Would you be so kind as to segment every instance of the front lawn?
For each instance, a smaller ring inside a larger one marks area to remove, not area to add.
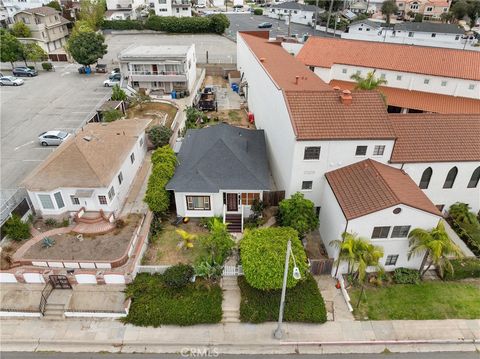
[[[148,102],[139,107],[139,105],[131,107],[127,109],[127,118],[145,118],[153,120],[150,126],[157,125],[164,125],[170,128],[177,112],[177,108],[174,106],[167,103],[159,102]]]
[[[284,320],[289,322],[326,323],[326,311],[324,301],[320,293],[315,279],[310,274],[307,279],[299,283],[293,289],[287,289],[285,305]],[[275,290],[265,291],[252,288],[246,281],[244,276],[238,277],[238,282],[241,292],[240,317],[242,322],[258,323],[278,320],[281,290]]]
[[[460,282],[434,282],[423,282],[417,285],[410,284],[402,285],[394,285],[383,287],[367,287],[359,308],[356,308],[361,289],[357,288],[349,291],[356,319],[363,320],[419,320],[442,319],[480,319],[480,283],[469,284]]]
[[[161,325],[178,325],[185,326],[199,324],[217,323],[221,321],[222,315],[222,291],[219,285],[198,278],[195,283],[189,283],[186,287],[177,289],[172,288],[165,285],[162,275],[151,275],[146,273],[142,273],[137,275],[134,281],[127,286],[126,292],[127,298],[132,298],[132,302],[129,313],[126,317],[122,319],[125,323],[129,323],[137,326],[150,326],[157,327]]]

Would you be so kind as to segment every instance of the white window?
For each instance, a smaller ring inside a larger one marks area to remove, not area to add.
[[[108,197],[110,201],[114,198],[115,194],[114,187],[112,186],[108,192]]]
[[[442,88],[443,87],[447,86],[447,81],[442,81],[441,84]]]
[[[373,153],[374,156],[382,156],[384,154],[385,146],[386,145],[375,145]]]
[[[460,39],[460,35],[456,35],[455,37],[455,41],[458,41]]]
[[[79,198],[72,195],[70,196],[72,204],[75,205],[80,205],[80,201]]]
[[[424,84],[428,85],[430,83],[430,79],[424,79]]]
[[[158,3],[161,4],[166,4],[166,0],[158,0]]]
[[[469,84],[469,85],[468,89],[470,90],[474,90],[475,88],[475,84]]]
[[[401,81],[402,80],[402,76],[401,75],[397,75],[396,78],[397,81]]]
[[[98,196],[99,202],[102,205],[107,205],[107,203],[106,196],[102,195],[100,195]]]
[[[434,9],[431,7],[427,7],[426,10],[428,12],[430,12]]]
[[[302,190],[312,190],[313,182],[314,181],[303,181],[302,184]]]
[[[347,68],[343,68],[342,71],[343,74],[347,74]]]
[[[356,74],[360,76],[361,74],[361,70],[357,70],[356,73]]]
[[[144,143],[143,137],[141,137],[139,142],[139,146],[142,147]]]
[[[43,194],[39,194],[38,197],[40,201],[43,208],[46,209],[52,209],[56,208],[54,206],[50,195]]]
[[[397,260],[398,260],[399,255],[388,255],[385,262],[385,266],[396,265]]]
[[[383,73],[379,76],[381,77],[379,78],[384,80],[386,78],[386,74],[384,73]]]
[[[431,36],[433,38],[435,38],[436,37],[436,33],[432,33]]]
[[[61,192],[56,192],[55,194],[54,192],[54,197],[57,204],[57,206],[59,209],[65,207],[65,205],[62,197]]]
[[[133,164],[135,160],[135,156],[133,152],[132,152],[130,156],[131,164]]]
[[[392,231],[391,238],[405,238],[408,236],[410,229],[411,226],[394,226]]]
[[[308,146],[310,147],[305,147],[304,154],[304,160],[318,160],[320,156],[321,147],[319,146]]]
[[[408,37],[412,37],[413,38],[414,37],[414,33],[413,32],[409,32],[408,35]]]
[[[367,146],[357,146],[356,149],[355,155],[358,156],[365,156],[367,151]]]
[[[209,210],[211,209],[210,204],[210,197],[208,196],[186,196],[187,208],[189,210]]]
[[[390,227],[388,226],[384,226],[380,227],[374,227],[371,238],[373,239],[384,238],[388,238],[389,230],[390,232]]]
[[[123,174],[124,173],[120,172],[117,177],[118,179],[119,185],[121,185],[123,181]]]

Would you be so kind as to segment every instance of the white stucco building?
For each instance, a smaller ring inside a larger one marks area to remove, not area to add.
[[[192,16],[191,9],[192,6],[190,1],[186,0],[155,0],[157,1],[149,0],[107,0],[107,10],[105,14],[106,19],[110,20],[121,19],[119,20],[128,19],[135,19],[143,16],[144,17],[148,16],[149,12],[153,11],[156,16],[165,16],[188,17]]]
[[[150,120],[131,119],[127,121],[118,121],[110,123],[91,123],[86,125],[74,136],[61,145],[53,152],[25,179],[24,183],[36,213],[45,217],[63,217],[73,215],[82,209],[91,212],[103,211],[104,213],[118,215],[121,210],[137,172],[143,162],[147,147],[145,143],[145,129]]]
[[[186,46],[131,46],[120,53],[118,57],[122,76],[124,81],[127,81],[129,85],[136,89],[142,88],[150,90],[161,91],[165,93],[170,93],[175,90],[178,91],[191,91],[196,78],[196,60],[195,45]]]
[[[364,77],[370,72],[375,71],[376,77],[387,81],[379,89],[386,97],[390,112],[404,112],[469,113],[480,113],[480,52],[449,49],[351,40],[310,37],[300,51],[297,57],[321,79],[325,82],[343,89],[353,89],[356,85],[351,75],[358,74]]]
[[[278,4],[274,5],[269,8],[266,8],[266,15],[270,18],[280,20],[290,21],[293,23],[297,23],[306,25],[313,26],[315,19],[315,14],[317,10],[318,16],[326,10],[315,7],[317,6],[304,4],[293,1],[289,1]]]
[[[478,41],[474,35],[466,35],[464,29],[454,24],[433,23],[425,22],[407,22],[394,24],[388,27],[382,22],[377,22],[369,20],[362,20],[350,24],[346,31],[341,34],[341,37],[345,39],[381,42],[403,44],[447,48],[480,51],[480,46],[474,46]]]
[[[342,217],[332,204],[332,195],[328,190],[327,175],[358,163],[374,163],[384,175],[394,174],[395,180],[388,179],[390,186],[404,186],[407,182],[418,200],[422,199],[428,210],[423,207],[421,212],[404,198],[374,211],[364,214],[353,221],[350,228],[359,232],[370,238],[373,227],[386,226],[385,222],[391,221],[391,227],[402,225],[429,229],[435,226],[441,216],[440,211],[457,201],[468,203],[474,212],[480,210],[480,195],[478,179],[480,175],[480,149],[477,142],[480,137],[480,113],[472,115],[401,114],[395,115],[388,114],[381,95],[375,91],[352,91],[336,89],[329,86],[285,50],[279,41],[269,41],[267,32],[240,32],[237,39],[237,65],[244,81],[242,85],[250,112],[254,114],[256,127],[264,130],[271,170],[278,189],[284,189],[287,197],[297,192],[303,193],[305,197],[313,201],[325,223],[330,227],[334,217],[343,224],[348,217]],[[405,265],[406,242],[386,241],[382,244],[386,254],[397,255],[398,264],[392,265],[388,269]],[[420,178],[424,170],[430,167],[434,170],[430,184],[426,188]],[[393,217],[387,212],[400,206],[403,214]],[[345,228],[336,228],[334,234],[329,234],[329,239],[336,239]],[[320,226],[321,232],[330,229]]]
[[[42,0],[0,0],[1,4],[0,3],[0,8],[3,9],[3,14],[2,19],[8,24],[12,24],[14,21],[14,15],[23,10],[27,10],[29,9],[41,7],[47,4],[50,1]]]

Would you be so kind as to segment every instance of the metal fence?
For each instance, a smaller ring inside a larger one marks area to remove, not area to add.
[[[241,265],[235,266],[230,266],[226,265],[224,267],[222,275],[225,276],[239,276],[243,275],[243,269]]]

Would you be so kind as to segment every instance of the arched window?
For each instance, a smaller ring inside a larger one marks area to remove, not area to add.
[[[476,188],[479,182],[480,178],[480,166],[476,168],[473,173],[468,184],[467,188]]]
[[[420,189],[427,189],[429,185],[432,174],[432,172],[433,172],[431,167],[427,167],[429,168],[425,169],[422,175],[419,185]]]
[[[458,171],[457,167],[453,167],[448,173],[445,181],[443,187],[448,189],[453,187]]]

